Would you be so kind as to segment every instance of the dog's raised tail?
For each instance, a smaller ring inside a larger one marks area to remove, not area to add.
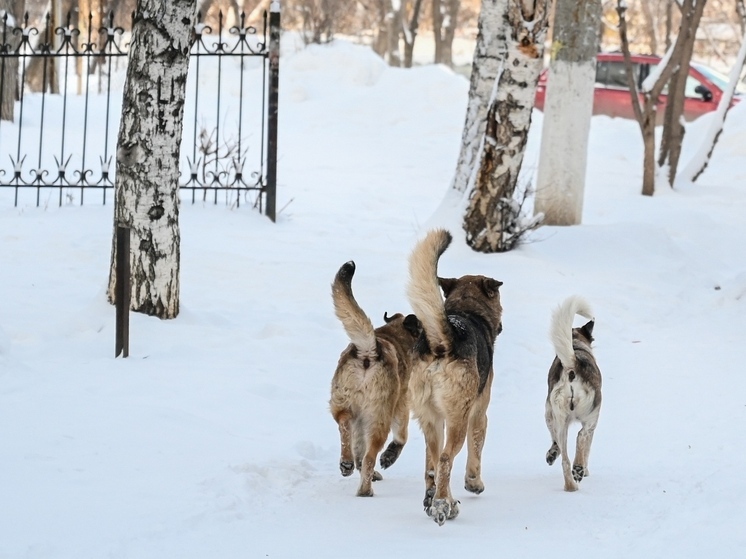
[[[452,240],[451,234],[443,229],[436,229],[431,231],[421,240],[417,243],[410,256],[409,263],[409,271],[410,277],[407,292],[408,297],[413,310],[422,323],[431,350],[437,353],[448,350],[447,319],[437,275],[437,266],[440,257],[450,244]]]
[[[572,335],[573,320],[576,314],[580,315],[591,320],[593,319],[593,312],[588,302],[580,296],[576,295],[568,297],[553,311],[550,330],[550,337],[554,347],[556,354],[565,369],[572,368],[575,366],[575,353],[573,348]]]
[[[356,267],[354,261],[349,261],[339,268],[332,285],[332,295],[336,316],[341,322],[351,341],[356,347],[361,356],[372,357],[376,354],[376,341],[374,327],[370,319],[358,304],[353,295],[351,283]]]

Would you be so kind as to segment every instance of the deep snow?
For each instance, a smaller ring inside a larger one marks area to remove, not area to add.
[[[279,218],[275,225],[247,207],[182,204],[182,312],[173,322],[131,315],[131,357],[114,360],[114,309],[105,302],[113,208],[96,204],[13,208],[10,198],[0,198],[0,558],[62,558],[401,557],[493,555],[503,557],[741,557],[746,546],[745,436],[746,288],[746,102],[732,110],[712,164],[696,184],[641,197],[641,143],[636,123],[593,117],[583,226],[539,228],[528,243],[505,255],[477,255],[464,245],[458,215],[446,193],[457,157],[468,89],[467,80],[439,66],[391,69],[364,48],[342,42],[284,54],[281,77]],[[486,493],[476,497],[461,489],[465,454],[456,460],[452,486],[461,504],[461,516],[440,528],[422,512],[424,444],[416,422],[410,423],[410,441],[369,500],[354,497],[358,479],[339,476],[337,428],[327,409],[331,376],[346,339],[331,309],[330,283],[339,265],[352,258],[358,265],[353,287],[361,305],[379,325],[384,312],[406,311],[406,259],[416,239],[433,225],[448,226],[457,239],[441,260],[441,274],[483,273],[503,281],[504,331],[496,343],[495,376],[483,464]],[[596,313],[596,354],[604,376],[604,403],[590,461],[591,476],[573,494],[562,492],[561,466],[548,467],[543,459],[550,442],[543,418],[547,371],[553,355],[547,332],[552,308],[573,292],[588,298]],[[535,113],[523,177],[532,180],[538,156],[542,113]],[[689,125],[684,158],[695,152],[707,117]]]

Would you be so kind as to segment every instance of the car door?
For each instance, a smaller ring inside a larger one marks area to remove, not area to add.
[[[593,114],[601,114],[613,117],[635,119],[627,78],[626,69],[623,61],[609,60],[598,60],[596,71],[596,86],[594,92],[594,105]],[[639,64],[633,63],[633,70],[635,78],[639,82],[639,76],[640,68]]]
[[[691,121],[706,113],[713,111],[716,109],[722,95],[721,91],[713,84],[700,79],[690,68],[690,73],[687,79],[685,88],[684,117],[686,121]]]

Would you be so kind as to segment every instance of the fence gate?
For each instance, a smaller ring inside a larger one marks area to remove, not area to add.
[[[90,13],[84,21],[70,13],[62,24],[56,24],[48,14],[38,26],[29,21],[28,13],[20,23],[6,13],[0,19],[0,175],[0,202],[47,204],[71,204],[98,201],[105,204],[114,185],[115,153],[130,36],[112,12],[99,24]],[[179,184],[182,202],[221,203],[238,206],[249,202],[275,221],[280,20],[279,3],[273,1],[270,13],[264,13],[260,31],[247,23],[243,12],[228,23],[221,11],[215,22],[199,21],[194,29],[184,115]]]

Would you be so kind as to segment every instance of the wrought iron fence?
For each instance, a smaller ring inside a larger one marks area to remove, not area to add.
[[[111,14],[96,32],[92,14],[84,26],[70,14],[62,25],[55,25],[48,14],[40,27],[30,26],[27,14],[22,22],[14,22],[6,12],[0,20],[0,108],[10,95],[16,98],[9,112],[13,120],[0,120],[0,201],[12,197],[15,206],[24,195],[39,204],[83,203],[91,198],[86,193],[98,192],[104,205],[115,181],[113,160],[130,36]],[[279,9],[272,9],[262,17],[261,31],[247,23],[243,12],[234,25],[226,25],[221,11],[215,29],[200,20],[194,28],[184,116],[180,186],[182,201],[218,203],[219,199],[238,206],[247,200],[275,220],[280,19]]]

